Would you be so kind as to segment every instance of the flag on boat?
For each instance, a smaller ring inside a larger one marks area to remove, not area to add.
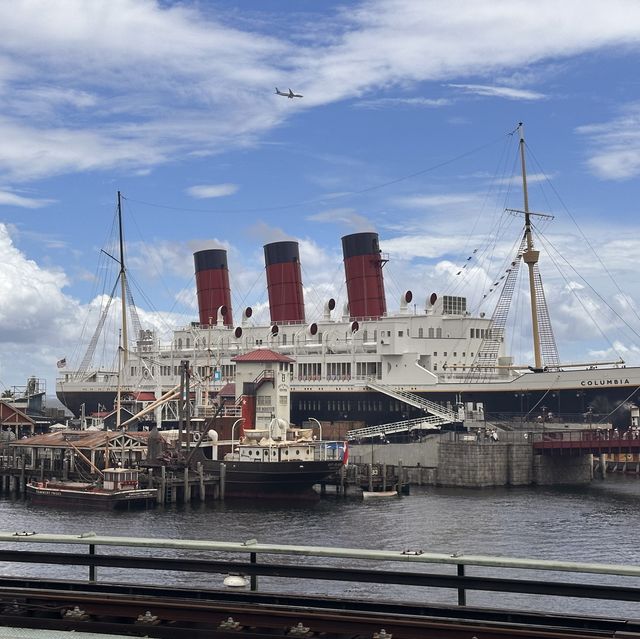
[[[63,358],[57,361],[57,368],[64,368],[66,365],[66,358]]]

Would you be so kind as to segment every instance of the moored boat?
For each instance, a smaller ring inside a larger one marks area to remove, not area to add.
[[[364,499],[369,499],[386,498],[398,496],[398,490],[363,491],[362,495]]]
[[[301,439],[277,441],[270,438],[235,445],[233,451],[225,455],[223,460],[203,462],[205,470],[219,470],[223,463],[225,468],[225,496],[239,498],[314,498],[317,494],[312,488],[338,471],[348,461],[347,442],[314,441],[309,439]]]
[[[104,470],[101,482],[50,481],[32,482],[26,485],[26,494],[32,503],[50,506],[68,506],[72,507],[104,509],[110,510],[150,505],[156,501],[157,489],[139,489],[138,471],[134,469],[111,468]]]

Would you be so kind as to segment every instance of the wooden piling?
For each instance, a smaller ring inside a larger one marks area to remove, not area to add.
[[[219,490],[219,498],[224,501],[225,495],[226,471],[226,466],[223,462],[220,466]]]
[[[191,498],[191,487],[189,481],[189,469],[185,467],[183,475],[183,479],[184,503],[190,502]]]
[[[161,504],[165,503],[166,499],[166,469],[163,465],[161,468],[161,474],[160,485],[158,489],[157,499],[157,503]]]
[[[23,455],[21,458],[20,473],[18,490],[21,495],[26,492],[26,457]]]
[[[197,471],[199,478],[199,497],[201,502],[204,502],[206,497],[206,490],[204,478],[204,472],[203,467],[201,462],[198,462],[197,467]]]

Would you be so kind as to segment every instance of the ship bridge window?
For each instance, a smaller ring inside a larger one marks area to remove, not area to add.
[[[283,333],[282,336],[282,344],[285,345],[287,344],[287,335]]]
[[[398,337],[403,337],[403,331],[398,331]]]
[[[180,337],[178,340],[178,350],[182,350],[182,340]]]
[[[459,315],[464,315],[466,311],[466,297],[449,296],[445,295],[443,298],[443,314],[452,315],[450,314]]]
[[[424,336],[424,330],[421,326],[418,330],[418,336],[419,338],[423,338]]]
[[[436,336],[437,338],[441,338],[442,336],[442,328],[437,328],[436,331]]]
[[[429,328],[428,331],[428,337],[430,338],[434,338],[434,330],[433,328]]]

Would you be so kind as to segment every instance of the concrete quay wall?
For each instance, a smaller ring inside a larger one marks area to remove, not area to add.
[[[369,444],[351,445],[351,457],[354,462],[384,464],[403,467],[410,484],[460,487],[476,487],[578,484],[589,483],[593,478],[593,460],[591,455],[549,457],[534,454],[531,443],[519,437],[509,441],[450,440],[446,434],[429,436],[425,441],[407,444],[367,445]]]

